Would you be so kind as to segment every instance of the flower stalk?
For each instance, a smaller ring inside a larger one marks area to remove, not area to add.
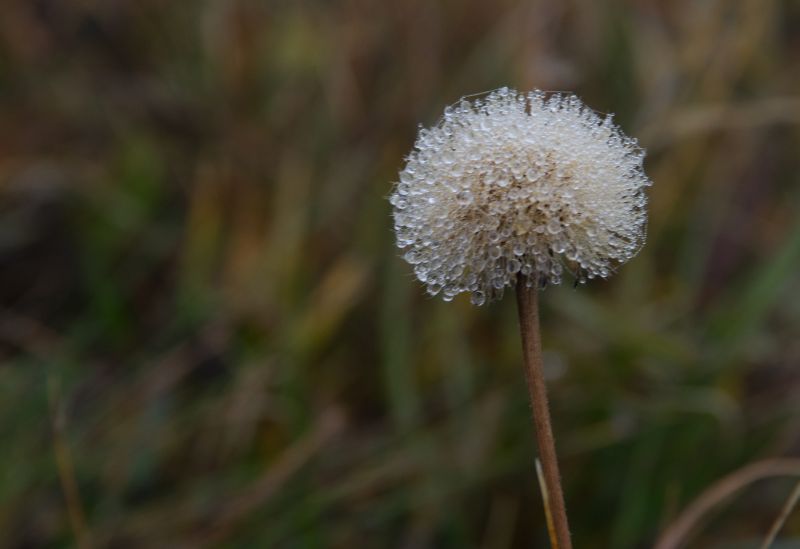
[[[534,287],[528,287],[521,278],[517,284],[517,297],[519,320],[523,351],[524,368],[531,404],[536,437],[543,472],[544,484],[542,488],[552,516],[556,539],[551,539],[552,549],[572,549],[567,516],[551,423],[543,366],[538,311],[538,290]]]

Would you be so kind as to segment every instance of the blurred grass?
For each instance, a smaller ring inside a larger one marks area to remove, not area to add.
[[[651,179],[649,241],[638,257],[607,282],[548,289],[543,296],[543,330],[558,441],[576,547],[645,548],[703,488],[733,470],[764,456],[800,455],[800,224],[800,5],[788,0],[709,1],[409,2],[62,2],[39,0],[5,4],[0,27],[0,547],[71,547],[77,545],[74,517],[85,516],[85,537],[99,547],[545,547],[546,535],[533,465],[534,454],[512,300],[477,310],[460,299],[448,304],[425,297],[393,245],[387,195],[419,122],[428,125],[457,97],[502,86],[574,90],[598,111],[611,112],[649,151],[646,167]],[[756,484],[702,525],[690,547],[754,547],[764,537],[792,485],[778,479]],[[800,515],[793,513],[779,538],[784,548],[800,542]],[[78,498],[64,498],[72,481]]]

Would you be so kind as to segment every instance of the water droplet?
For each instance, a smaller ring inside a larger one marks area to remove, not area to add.
[[[465,189],[466,190],[459,191],[456,196],[456,199],[459,205],[466,206],[472,204],[473,200],[473,196],[471,192]]]

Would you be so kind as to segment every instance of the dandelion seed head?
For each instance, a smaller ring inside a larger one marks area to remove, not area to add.
[[[566,269],[582,281],[597,277],[605,278],[619,265],[635,255],[645,240],[646,200],[644,189],[651,184],[643,170],[644,151],[613,123],[612,117],[597,114],[572,95],[534,91],[524,95],[504,87],[474,101],[461,100],[457,105],[446,108],[443,116],[433,128],[422,128],[390,197],[398,246],[429,294],[450,300],[459,293],[470,292],[473,304],[480,305],[500,298],[505,288],[515,285],[519,276],[528,285],[560,284]]]

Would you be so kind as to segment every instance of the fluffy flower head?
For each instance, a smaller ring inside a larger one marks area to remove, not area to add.
[[[611,116],[600,117],[574,96],[536,91],[523,95],[504,87],[472,102],[465,100],[447,109],[435,127],[421,130],[390,197],[398,246],[430,294],[440,294],[448,301],[461,292],[470,292],[476,305],[499,298],[506,287],[515,285],[519,278],[529,285],[559,284],[565,269],[573,273],[580,282],[597,277],[607,277],[616,266],[633,257],[644,242],[646,221],[644,188],[651,184],[642,167],[644,152],[613,123]]]

